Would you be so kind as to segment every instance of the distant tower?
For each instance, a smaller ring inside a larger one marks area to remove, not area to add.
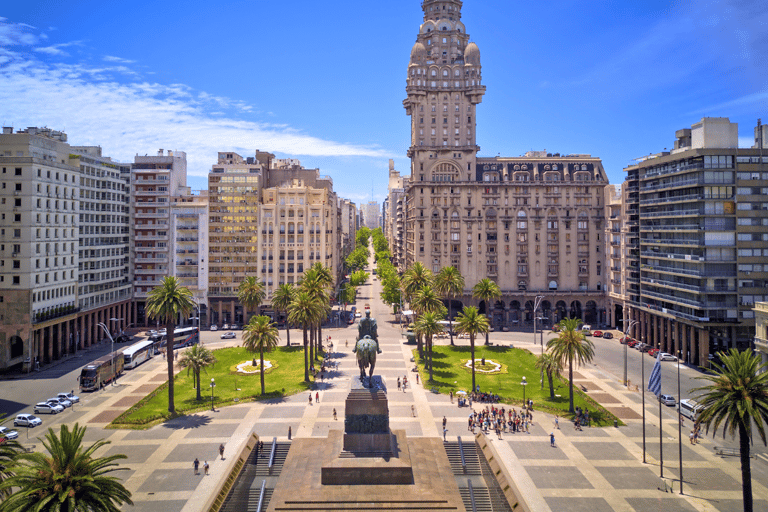
[[[406,90],[408,97],[403,103],[407,113],[411,118],[411,145],[407,154],[411,158],[412,184],[419,181],[474,181],[474,163],[479,148],[476,144],[476,105],[481,102],[486,89],[481,83],[480,53],[477,44],[470,42],[461,18],[462,1],[458,0],[423,0],[424,20],[412,50],[408,69]]]

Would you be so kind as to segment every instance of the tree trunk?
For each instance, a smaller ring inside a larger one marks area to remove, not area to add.
[[[265,393],[265,386],[264,363],[263,350],[260,350],[260,369],[261,391],[262,397]]]
[[[555,397],[553,382],[553,376],[551,372],[547,373],[548,378],[550,393],[550,399],[554,401]]]
[[[489,331],[486,331],[485,336],[485,345],[488,346],[489,344],[489,334],[490,328]]]
[[[472,372],[472,388],[471,392],[475,392],[476,387],[475,380],[475,367],[474,363],[475,359],[475,343],[474,334],[470,333],[471,362]]]
[[[454,347],[454,342],[452,324],[452,301],[449,297],[449,325],[450,345]]]
[[[417,349],[420,357],[424,358],[423,357],[423,349],[424,351],[422,336],[420,335],[416,335],[417,343]]]
[[[174,391],[174,352],[173,352],[175,324],[174,322],[168,322],[166,325],[166,352],[168,376],[168,413],[175,414]]]
[[[287,345],[285,346],[290,346],[291,342],[290,341],[290,325],[287,318],[286,319],[286,329]]]
[[[432,337],[428,335],[426,339],[427,351],[427,360],[429,372],[429,382],[433,381],[432,358]]]
[[[575,411],[574,407],[573,394],[573,387],[572,356],[569,359],[569,398],[570,396],[569,403],[569,412],[574,413]]]
[[[751,479],[750,444],[750,439],[746,429],[742,423],[739,423],[739,435],[740,451],[742,482],[743,504],[743,512],[753,512],[753,501]],[[748,419],[747,421],[752,421]]]
[[[308,383],[309,381],[309,376],[308,343],[308,337],[307,328],[306,325],[303,329],[303,334],[304,356],[304,381]]]
[[[322,335],[322,326],[318,324],[318,334],[317,341],[316,356],[319,360],[320,355],[320,351],[321,352],[323,348]]]
[[[201,379],[201,373],[200,369],[198,369],[194,372],[195,374],[195,378],[197,386],[196,389],[196,400],[198,401],[202,401],[201,390],[200,391]]]
[[[314,352],[315,340],[316,332],[314,326],[310,329],[309,350],[309,358],[311,364],[312,362],[313,365],[314,359]]]

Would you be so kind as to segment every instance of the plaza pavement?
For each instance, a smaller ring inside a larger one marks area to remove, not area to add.
[[[560,511],[742,511],[739,459],[714,456],[711,439],[693,447],[686,439],[683,446],[685,495],[679,495],[677,429],[675,421],[663,421],[665,480],[659,478],[658,446],[659,442],[658,405],[647,403],[647,464],[642,463],[642,433],[640,393],[625,390],[613,376],[594,369],[579,369],[575,376],[576,385],[584,385],[590,395],[619,416],[628,425],[620,428],[586,428],[579,432],[563,420],[559,430],[554,429],[552,416],[534,411],[534,424],[529,434],[504,434],[501,441],[491,434],[485,438],[510,473],[526,509],[535,512]],[[226,477],[250,434],[257,433],[267,446],[274,437],[287,441],[289,427],[294,437],[326,437],[330,429],[341,429],[349,380],[358,374],[352,349],[355,327],[323,330],[334,342],[333,360],[339,365],[319,386],[320,404],[308,405],[307,393],[272,402],[242,404],[187,416],[144,431],[110,430],[103,428],[121,412],[165,381],[165,362],[159,357],[129,372],[118,383],[58,418],[71,424],[77,421],[88,426],[86,441],[108,439],[111,443],[96,455],[122,453],[128,455],[120,476],[132,494],[135,505],[124,509],[139,512],[191,512],[201,510]],[[378,322],[382,352],[375,369],[387,381],[391,429],[404,429],[408,436],[440,437],[442,417],[446,416],[449,440],[472,438],[466,422],[469,411],[415,383],[411,359],[414,346],[406,345],[386,306],[378,300],[378,281],[363,287],[357,305],[369,303]],[[768,510],[768,489],[765,482],[752,481],[756,510]],[[405,392],[397,392],[396,379],[408,375],[409,385]],[[201,463],[200,475],[193,475],[193,461],[197,457]],[[218,458],[218,446],[225,443],[225,460]],[[210,476],[203,476],[202,462],[210,463]],[[550,447],[549,433],[555,431],[556,448]],[[674,492],[662,492],[664,486],[674,486]],[[535,351],[535,345],[515,344]],[[336,408],[339,420],[333,420],[332,409]]]

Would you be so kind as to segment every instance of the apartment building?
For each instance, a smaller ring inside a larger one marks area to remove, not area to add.
[[[626,168],[627,178],[625,185],[637,190],[637,195],[628,195],[626,207],[630,221],[635,211],[639,220],[639,248],[629,256],[630,268],[639,268],[639,294],[630,288],[626,294],[625,318],[638,321],[632,335],[667,352],[681,352],[685,361],[704,366],[714,352],[730,348],[747,349],[752,345],[755,336],[754,303],[767,300],[768,268],[763,262],[768,255],[768,202],[764,202],[768,187],[768,157],[763,155],[760,122],[755,132],[756,139],[754,148],[738,148],[738,126],[725,118],[705,118],[688,129],[677,130],[674,150],[651,155]]]
[[[172,198],[180,197],[186,190],[187,165],[185,152],[165,151],[161,148],[156,155],[135,156],[131,172],[131,197],[133,228],[132,248],[134,265],[134,296],[132,316],[136,324],[146,326],[152,324],[145,312],[146,300],[150,291],[161,283],[164,278],[172,275],[175,264],[175,255],[172,251],[174,236],[171,229],[171,210]]]
[[[384,203],[383,212],[383,227],[384,233],[389,245],[393,260],[393,264],[398,267],[404,266],[405,259],[403,250],[404,246],[405,210],[405,189],[409,179],[400,175],[399,171],[396,171],[394,167],[394,161],[390,159],[389,170],[388,195]]]
[[[757,302],[754,307],[755,319],[755,326],[754,349],[756,353],[760,355],[762,364],[768,364],[768,302]]]
[[[187,187],[181,187],[179,196],[172,198],[170,213],[172,240],[171,253],[173,257],[172,275],[178,279],[179,283],[191,291],[197,310],[193,318],[195,325],[207,325],[206,318],[208,307],[207,297],[209,274],[209,207],[207,191],[198,191],[194,193]]]
[[[582,154],[564,155],[535,150],[519,157],[479,158],[476,140],[477,107],[485,93],[479,47],[470,40],[461,18],[461,0],[426,0],[422,3],[424,18],[411,53],[404,106],[411,119],[411,173],[405,192],[405,266],[419,261],[435,272],[448,265],[458,268],[468,286],[460,300],[472,305],[471,288],[486,276],[497,282],[504,296],[493,304],[478,303],[480,310],[491,317],[495,327],[512,329],[532,326],[536,296],[543,297],[539,314],[547,325],[567,315],[580,318],[587,323],[607,322],[605,299],[605,231],[604,190],[607,180],[600,158]]]
[[[361,206],[360,211],[361,219],[361,224],[372,230],[381,227],[381,210],[378,202],[371,201]]]
[[[357,218],[357,209],[355,203],[347,199],[339,198],[340,224],[342,242],[342,261],[345,261],[347,256],[355,249],[355,235],[358,229]]]
[[[69,345],[74,346],[83,336],[85,347],[105,338],[105,334],[97,324],[102,323],[115,335],[134,322],[130,317],[131,308],[133,268],[130,259],[130,165],[118,163],[103,155],[100,147],[82,147],[72,146],[70,150],[70,163],[79,169],[78,273],[78,320]]]

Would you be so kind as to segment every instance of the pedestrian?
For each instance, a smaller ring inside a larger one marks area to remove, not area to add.
[[[222,461],[223,459],[224,461],[224,450],[225,448],[223,444],[220,444],[219,449],[219,453]]]
[[[681,413],[679,416],[681,428],[685,428],[684,417]]]
[[[345,345],[348,349],[348,340],[345,341]]]
[[[448,441],[447,440],[446,438],[447,434],[447,428],[444,428],[443,431],[444,442]]]
[[[404,393],[407,386],[407,375],[403,377],[403,391]]]
[[[401,382],[400,377],[397,377],[397,390],[400,391],[401,389]]]
[[[334,420],[337,420],[337,412],[335,408],[333,410],[333,416]]]
[[[416,416],[415,409],[414,405],[412,403],[411,408],[413,418],[414,417]]]
[[[288,439],[291,440],[292,436],[292,430],[291,426],[289,426],[288,431]]]
[[[310,391],[308,399],[309,400],[309,404],[311,407],[312,403],[312,395]]]
[[[445,428],[447,424],[447,420],[445,416],[444,416],[442,421],[442,425],[444,429],[445,429]]]
[[[420,374],[416,373],[416,380],[418,386],[419,384],[419,375]]]
[[[199,461],[196,457],[193,463],[194,471],[194,475],[198,475],[199,473]]]
[[[209,464],[205,461],[203,466],[204,470],[204,473],[207,477],[209,474]]]
[[[450,401],[452,405],[453,402],[453,394],[452,390],[450,392],[449,390]]]
[[[555,436],[553,432],[550,435],[550,437],[551,447],[555,447]]]
[[[315,400],[319,405],[319,392],[316,392],[315,396]]]
[[[555,423],[555,427],[558,429],[560,428],[559,425],[559,415],[556,415],[554,422]]]

